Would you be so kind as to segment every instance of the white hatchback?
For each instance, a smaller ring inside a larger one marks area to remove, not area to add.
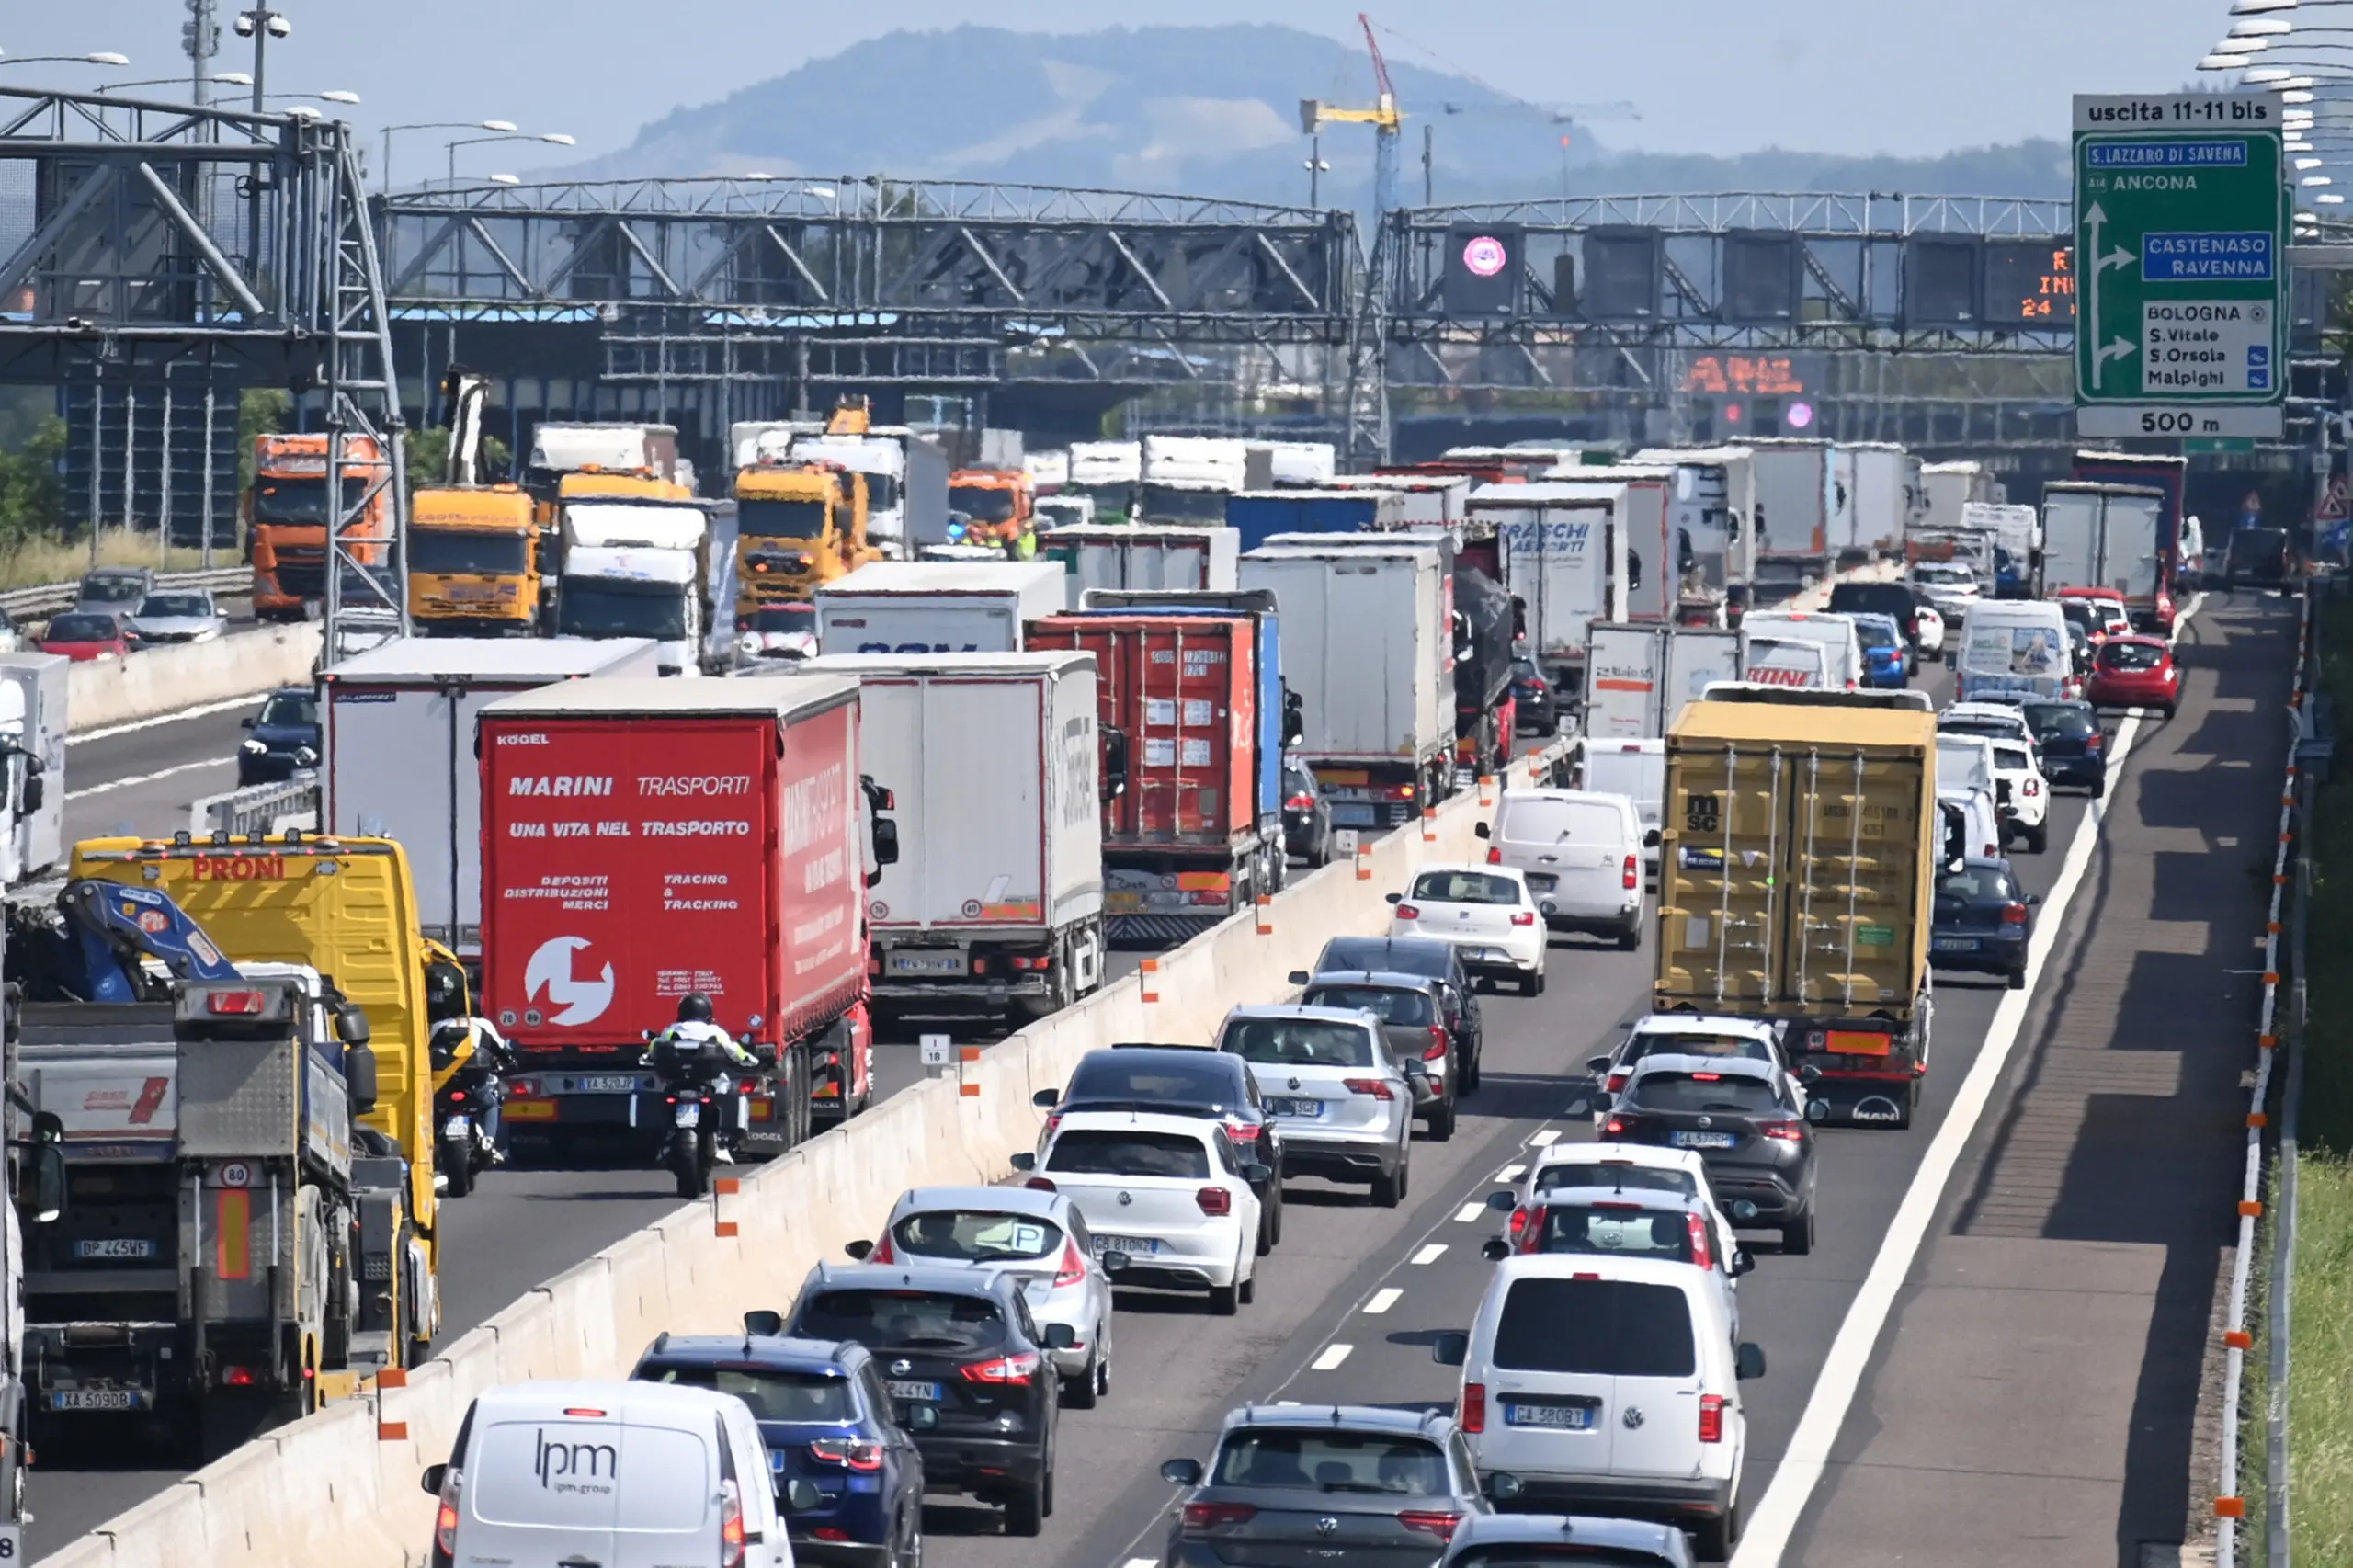
[[[2006,835],[2013,834],[2022,840],[2029,852],[2041,853],[2047,848],[2050,789],[2029,742],[1993,742],[1997,804]]]
[[[1525,1225],[1524,1210],[1554,1188],[1597,1187],[1672,1192],[1704,1200],[1715,1214],[1716,1244],[1725,1257],[1739,1250],[1733,1232],[1736,1221],[1717,1199],[1702,1156],[1695,1150],[1628,1142],[1557,1142],[1543,1150],[1514,1186],[1489,1194],[1488,1208],[1516,1218],[1508,1221],[1504,1239],[1512,1241]],[[1734,1204],[1733,1209],[1747,1208],[1753,1219],[1753,1205]]]
[[[1512,977],[1524,995],[1540,995],[1543,989],[1548,931],[1525,874],[1508,866],[1439,865],[1422,869],[1406,892],[1387,895],[1393,909],[1391,936],[1436,937],[1456,945],[1466,967],[1473,972]]]

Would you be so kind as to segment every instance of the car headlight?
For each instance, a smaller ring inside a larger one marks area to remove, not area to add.
[[[240,748],[242,754],[250,756],[262,756],[267,755],[268,748],[259,740],[248,738],[243,742]]]

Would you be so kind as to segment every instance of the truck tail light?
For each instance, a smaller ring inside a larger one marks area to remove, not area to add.
[[[1011,959],[1012,967],[1017,971],[1041,971],[1050,968],[1051,963],[1051,954],[1032,956],[1017,956]]]
[[[1056,1289],[1082,1283],[1086,1277],[1086,1264],[1074,1243],[1066,1239],[1064,1251],[1053,1282]]]
[[[1398,918],[1409,920],[1419,918],[1419,912],[1416,906],[1402,903],[1395,906],[1395,914]]]
[[[1440,1061],[1446,1056],[1450,1043],[1449,1036],[1444,1027],[1433,1026],[1428,1032],[1430,1037],[1424,1052],[1423,1061]]]
[[[1630,891],[1637,888],[1639,876],[1638,857],[1630,853],[1624,858],[1622,871],[1622,888]]]
[[[1206,1186],[1198,1189],[1196,1195],[1197,1205],[1205,1216],[1219,1217],[1229,1215],[1232,1211],[1232,1194],[1221,1186]]]
[[[1181,1528],[1188,1534],[1201,1532],[1224,1525],[1245,1524],[1254,1519],[1257,1509],[1253,1505],[1227,1502],[1196,1502],[1184,1505]]]
[[[1462,1431],[1469,1434],[1479,1434],[1484,1431],[1486,1410],[1486,1391],[1483,1384],[1472,1382],[1464,1384],[1461,1397],[1458,1425]]]
[[[960,1369],[960,1375],[967,1381],[997,1385],[1028,1385],[1042,1363],[1039,1352],[1028,1351],[966,1364]]]
[[[207,1013],[211,1016],[260,1016],[266,1009],[266,997],[263,992],[256,990],[213,991],[207,995]]]
[[[1721,1443],[1723,1434],[1723,1414],[1727,1400],[1723,1395],[1702,1395],[1699,1414],[1699,1440],[1704,1443]]]
[[[1392,1101],[1395,1096],[1389,1084],[1381,1079],[1350,1078],[1344,1080],[1343,1086],[1353,1094],[1367,1096],[1381,1101]]]
[[[1387,791],[1389,798],[1401,801],[1410,801],[1416,798],[1417,787],[1414,784],[1409,783],[1390,787]]]

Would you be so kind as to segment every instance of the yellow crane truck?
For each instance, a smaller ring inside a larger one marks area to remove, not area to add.
[[[515,484],[484,483],[482,469],[483,419],[490,385],[488,379],[453,367],[443,380],[444,424],[450,435],[441,482],[414,490],[407,544],[410,615],[418,633],[426,635],[535,635],[551,620],[551,575],[542,563],[542,532],[533,497]]]
[[[830,463],[757,462],[736,474],[738,615],[748,616],[775,604],[810,601],[816,589],[883,555],[867,540],[868,490],[866,477]]]

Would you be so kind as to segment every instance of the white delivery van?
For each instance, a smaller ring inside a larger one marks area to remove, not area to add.
[[[0,879],[12,887],[65,863],[71,847],[64,836],[63,820],[67,793],[66,775],[70,662],[61,655],[33,652],[0,653],[0,745],[7,748],[0,778],[6,799],[0,801],[0,819],[7,824],[0,838]]]
[[[1632,801],[1643,830],[1643,859],[1649,882],[1654,889],[1660,869],[1661,840],[1665,774],[1664,739],[1613,741],[1587,736],[1579,785],[1586,791],[1624,796]]]
[[[1638,949],[1644,922],[1644,895],[1640,869],[1645,834],[1632,800],[1626,795],[1552,789],[1508,790],[1501,797],[1493,824],[1479,824],[1475,831],[1491,843],[1488,860],[1523,872],[1550,928],[1612,937],[1622,950]]]
[[[1851,619],[1844,615],[1813,611],[1749,612],[1742,623],[1751,639],[1810,642],[1824,647],[1825,653],[1825,684],[1834,689],[1856,689],[1863,684],[1865,666],[1859,638]]]
[[[1822,643],[1781,637],[1751,635],[1748,641],[1745,680],[1750,684],[1773,686],[1789,688],[1826,688],[1829,680],[1830,653]]]
[[[547,1381],[495,1386],[478,1395],[463,1418],[449,1461],[426,1468],[423,1488],[438,1498],[432,1556],[453,1568],[539,1563],[597,1563],[608,1568],[792,1568],[794,1559],[774,1491],[771,1462],[753,1414],[740,1398],[707,1390],[650,1382]]]
[[[1060,562],[976,562],[927,561],[870,562],[815,592],[818,642],[821,653],[1012,653],[1022,651],[1023,627],[1030,620],[1063,612],[1066,606],[1065,573]]]
[[[1968,701],[2006,692],[2071,699],[2079,695],[2079,685],[2074,674],[2067,626],[2060,605],[2049,600],[1978,600],[1965,612],[1959,639],[1949,639],[1949,656],[1958,673],[1956,700]]]

